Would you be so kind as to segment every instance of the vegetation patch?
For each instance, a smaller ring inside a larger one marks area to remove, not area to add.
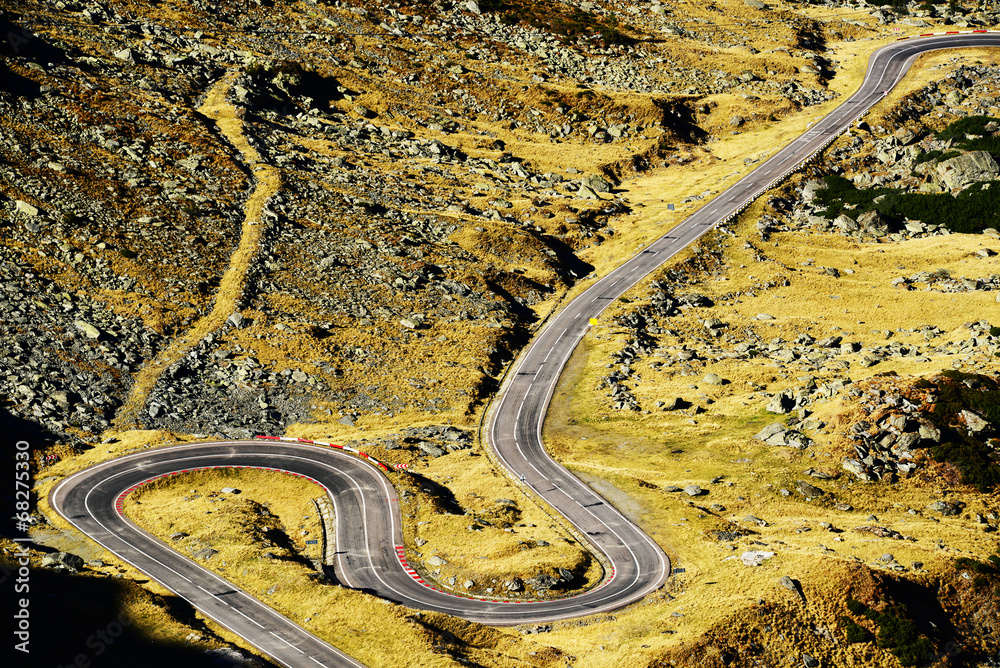
[[[859,189],[853,182],[840,175],[829,175],[825,177],[826,188],[817,191],[816,199],[825,209],[820,213],[830,220],[842,214],[854,219],[864,213],[874,211],[897,227],[906,219],[921,221],[926,224],[940,225],[956,233],[980,233],[987,228],[996,228],[1000,222],[1000,190],[990,187],[994,182],[976,184],[954,196],[949,193],[917,193],[905,192],[892,188]]]
[[[1000,384],[991,376],[947,370],[933,383],[938,392],[937,400],[928,416],[942,432],[941,443],[932,447],[931,452],[936,460],[953,464],[961,471],[961,483],[972,485],[981,491],[990,491],[1000,482],[1000,467],[997,463],[997,451],[983,438],[992,425],[1000,424]],[[964,412],[970,412],[979,416],[991,425],[979,433],[960,425],[960,415]]]
[[[929,656],[933,648],[931,641],[919,632],[914,621],[909,618],[905,607],[901,605],[888,606],[880,611],[849,598],[847,606],[852,613],[864,616],[877,624],[877,645],[892,652],[903,666],[913,666],[925,661]],[[846,619],[849,625],[845,625],[849,642],[864,642],[866,636],[871,637],[865,629],[849,618],[841,617],[842,621]]]
[[[943,141],[952,140],[955,147],[970,151],[986,151],[992,154],[1000,154],[1000,138],[994,135],[1000,128],[1000,119],[984,116],[969,116],[955,121],[936,134],[936,138]]]
[[[973,589],[978,592],[987,592],[993,589],[996,594],[1000,596],[1000,553],[989,556],[984,563],[970,557],[959,557],[954,562],[956,570],[973,572],[972,581]]]

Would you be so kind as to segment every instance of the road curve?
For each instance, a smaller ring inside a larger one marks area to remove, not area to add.
[[[506,603],[461,597],[427,587],[400,560],[401,537],[399,508],[394,489],[383,474],[367,462],[329,447],[281,442],[233,441],[175,446],[136,453],[91,467],[67,477],[50,494],[50,505],[83,532],[115,554],[158,581],[285,666],[358,666],[362,665],[133,524],[120,511],[120,499],[138,484],[159,476],[203,467],[246,466],[280,469],[309,477],[326,487],[336,508],[337,577],[343,584],[368,591],[410,607],[438,611],[489,624],[504,625],[557,620],[621,607],[660,587],[671,570],[669,561],[653,540],[544,452],[541,436],[542,422],[560,373],[588,327],[588,319],[599,315],[607,305],[719,222],[726,221],[828,143],[879,100],[902,78],[917,54],[936,49],[1000,46],[1000,33],[989,32],[930,37],[893,43],[874,52],[860,90],[769,160],[568,304],[541,332],[510,373],[490,417],[486,434],[501,464],[567,518],[610,566],[600,587],[570,598],[549,601]]]
[[[613,580],[627,580],[631,586],[619,590],[618,606],[630,603],[660,586],[669,573],[669,561],[655,542],[545,452],[541,435],[543,422],[558,379],[573,350],[587,332],[590,319],[598,317],[607,306],[712,227],[731,218],[833,140],[901,80],[917,55],[926,51],[961,46],[1000,46],[1000,33],[970,33],[897,42],[877,50],[870,59],[864,83],[855,94],[747,176],[730,187],[568,304],[536,337],[505,382],[500,399],[492,413],[488,429],[490,443],[504,466],[568,519],[611,563]]]

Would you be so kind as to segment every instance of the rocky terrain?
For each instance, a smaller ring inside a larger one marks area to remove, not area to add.
[[[183,360],[174,360],[139,412],[126,416],[133,425],[235,435],[279,429],[304,419],[423,411],[472,410],[493,387],[493,377],[523,342],[544,305],[590,270],[577,253],[611,234],[606,220],[628,209],[611,192],[620,176],[663,159],[683,162],[692,143],[833,97],[824,82],[837,68],[824,52],[825,40],[859,39],[895,17],[884,9],[842,20],[735,3],[734,23],[712,26],[718,9],[585,5],[578,11],[547,16],[529,3],[366,7],[305,3],[283,18],[295,32],[256,31],[272,11],[263,3],[247,13],[232,6],[96,4],[58,2],[5,9],[5,77],[3,142],[10,263],[48,278],[63,292],[85,292],[105,309],[137,320],[122,332],[104,330],[105,344],[181,335],[209,312],[239,235],[241,207],[259,172],[197,108],[209,86],[227,71],[240,73],[227,93],[252,148],[280,173],[281,185],[258,221],[265,229],[231,322],[202,340]],[[117,388],[99,404],[75,386],[69,404],[51,398],[43,414],[13,379],[7,393],[18,412],[71,439],[75,422],[98,431],[116,420],[142,358],[124,351]],[[934,9],[946,23],[980,25],[993,20],[987,13],[959,17]],[[546,145],[584,150],[582,163],[551,158]],[[61,328],[76,332],[74,311],[60,308]],[[399,363],[408,368],[402,395],[394,380]],[[744,55],[734,69],[733,49]]]
[[[594,564],[577,555],[556,566],[500,574],[444,559],[449,539],[432,514],[450,516],[461,532],[543,558],[549,546],[540,527],[509,517],[510,499],[477,487],[448,507],[461,465],[482,453],[475,427],[509,363],[551,311],[605,260],[634,250],[644,209],[664,202],[634,185],[662,175],[679,181],[720,161],[717,146],[840,98],[836,81],[851,50],[929,26],[982,27],[1000,23],[997,10],[913,3],[615,2],[269,2],[0,1],[0,357],[4,423],[33,441],[37,479],[83,450],[116,452],[180,438],[335,431],[355,447],[427,470],[400,494],[427,505],[406,531],[427,575],[445,586],[516,596],[556,593],[586,581]],[[937,413],[945,397],[993,396],[1000,331],[989,310],[1000,298],[1000,208],[989,205],[1000,175],[1000,70],[994,61],[933,64],[929,79],[834,143],[820,160],[610,310],[595,335],[586,387],[598,422],[652,425],[698,438],[740,411],[744,447],[768,453],[758,475],[799,467],[770,479],[776,500],[819,502],[830,515],[801,521],[836,536],[847,520],[858,541],[907,541],[908,529],[877,518],[865,489],[893,486],[906,517],[947,522],[989,537],[998,525],[993,472],[997,417],[973,406]],[[727,636],[711,615],[684,629],[688,651],[675,647],[687,600],[682,582],[621,617],[523,629],[551,635],[581,665],[639,665],[752,656],[827,662],[843,655],[793,636],[777,598],[751,611],[789,634],[765,654],[732,650],[742,622]],[[761,571],[793,541],[778,517],[721,496],[733,481],[729,469],[698,480],[682,468],[659,480],[641,467],[601,489],[630,513],[642,493],[685,515],[656,521],[677,530],[697,516],[697,539]],[[895,553],[863,561],[861,578],[871,590],[851,622],[877,633],[878,592],[897,592],[901,577],[943,573],[952,566]],[[952,592],[949,610],[992,609],[993,571],[965,564],[983,586],[970,591],[961,575],[941,575],[935,584]],[[433,621],[434,643],[475,646],[477,632]],[[840,600],[814,620],[810,637],[840,639]],[[958,540],[939,554],[987,565],[982,542]],[[44,567],[99,573],[69,557],[49,557]],[[781,586],[797,601],[819,594],[808,585]],[[719,189],[686,193],[681,205],[698,206]],[[902,497],[924,485],[944,490],[932,500]],[[733,454],[733,470],[756,467],[751,456]],[[956,638],[973,634],[955,612]],[[950,198],[943,208],[920,197]],[[737,160],[749,168],[763,153]]]

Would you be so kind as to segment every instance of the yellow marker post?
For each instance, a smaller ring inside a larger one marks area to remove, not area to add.
[[[596,326],[598,322],[596,318],[590,318],[589,321],[590,326]]]

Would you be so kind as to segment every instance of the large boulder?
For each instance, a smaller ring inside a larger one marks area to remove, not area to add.
[[[802,480],[797,480],[797,488],[800,493],[808,498],[817,498],[826,494],[826,492],[820,488]]]
[[[845,470],[854,475],[860,480],[866,481],[870,481],[871,477],[863,463],[857,460],[848,458],[843,460],[842,466]]]
[[[888,223],[875,211],[870,211],[858,215],[857,222],[861,230],[875,236],[884,236],[889,233]]]
[[[75,573],[82,569],[84,562],[82,558],[74,554],[65,552],[46,553],[42,558],[41,566]]]
[[[758,550],[756,551],[747,551],[741,554],[739,558],[746,566],[759,566],[766,560],[775,556],[775,552]]]
[[[940,178],[949,189],[964,188],[976,182],[992,181],[1000,178],[1000,167],[992,156],[986,151],[972,151],[941,162],[937,166],[937,172]]]
[[[812,179],[806,183],[803,189],[801,197],[804,202],[811,202],[815,199],[817,191],[824,189],[828,186],[823,181],[816,179]]]
[[[989,429],[990,423],[974,412],[967,410],[962,410],[958,415],[959,419],[963,422],[970,434],[977,435]]]
[[[796,407],[797,403],[794,394],[791,390],[786,390],[775,395],[767,405],[766,410],[773,413],[782,414],[788,413]]]

